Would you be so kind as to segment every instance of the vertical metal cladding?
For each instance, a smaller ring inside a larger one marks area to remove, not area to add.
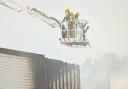
[[[31,59],[28,59],[25,57],[18,56],[12,55],[1,53],[0,54],[0,89],[35,89],[35,87],[34,74],[33,76],[34,72],[32,70]]]
[[[79,65],[71,64],[62,61],[46,58],[42,55],[38,54],[29,53],[13,50],[6,49],[0,48],[0,89],[80,89],[80,76]]]
[[[80,89],[80,76],[79,65],[72,64],[68,64],[68,63],[56,60],[51,60],[51,62],[47,62],[50,64],[48,65],[47,65],[49,69],[47,69],[48,73],[48,76],[46,77],[50,78],[48,80],[48,89]]]

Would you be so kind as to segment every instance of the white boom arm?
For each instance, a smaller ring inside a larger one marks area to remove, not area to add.
[[[35,8],[29,8],[27,5],[27,7],[23,5],[17,1],[13,0],[0,0],[0,4],[9,8],[18,12],[24,11],[25,12],[32,16],[39,18],[41,20],[53,28],[59,27],[60,28],[61,28],[61,24],[56,18],[52,17],[51,17],[40,11]]]

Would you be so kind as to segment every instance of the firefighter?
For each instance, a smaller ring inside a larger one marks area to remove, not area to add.
[[[71,13],[70,16],[69,21],[70,19],[70,21],[71,26],[72,24],[71,29],[73,29],[73,24],[75,24],[75,17],[73,13]]]
[[[68,7],[66,7],[65,10],[65,15],[63,21],[69,21],[70,15],[70,11]]]
[[[69,24],[69,37],[74,38],[75,36],[75,17],[73,13],[70,13]]]
[[[78,20],[79,14],[80,14],[79,11],[76,11],[75,15],[75,19]]]
[[[76,27],[77,28],[78,21],[79,15],[80,14],[79,11],[76,11],[75,15]]]
[[[62,38],[67,38],[67,32],[69,28],[69,23],[70,11],[68,7],[65,8],[65,13],[64,18],[62,22],[63,22],[62,27]]]

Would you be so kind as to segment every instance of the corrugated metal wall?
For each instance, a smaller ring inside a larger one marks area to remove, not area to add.
[[[65,62],[51,59],[45,58],[43,55],[30,53],[23,52],[12,50],[4,49],[0,48],[0,89],[80,89],[80,77],[79,66],[74,64],[70,64]]]
[[[34,85],[33,74],[30,62],[29,61],[31,60],[29,60],[24,57],[15,56],[11,55],[4,54],[0,54],[0,89],[34,89]]]

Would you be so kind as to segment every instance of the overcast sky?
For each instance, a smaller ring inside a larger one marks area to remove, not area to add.
[[[46,24],[42,22],[38,19],[34,18],[23,12],[19,13],[18,13],[0,5],[0,47],[6,48],[35,53],[42,54],[46,55],[47,57],[65,61],[78,63],[80,64],[88,58],[98,59],[103,53],[110,52],[114,52],[120,55],[123,55],[128,54],[128,0],[19,0],[26,5],[29,5],[30,7],[34,7],[45,12],[51,16],[55,17],[60,20],[62,20],[64,15],[64,7],[66,6],[70,7],[72,11],[80,10],[80,18],[86,19],[89,21],[90,29],[88,30],[87,37],[90,41],[90,44],[93,46],[90,48],[73,48],[67,47],[61,44],[60,43],[58,39],[59,39],[60,35],[60,30],[51,28]]]

